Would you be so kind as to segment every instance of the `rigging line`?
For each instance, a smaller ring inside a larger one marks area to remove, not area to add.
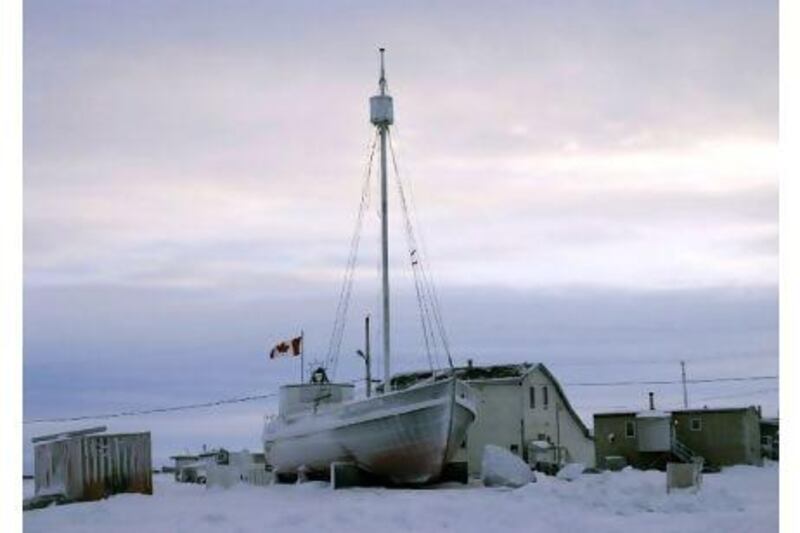
[[[340,353],[347,316],[352,293],[353,282],[355,275],[355,269],[363,222],[363,216],[365,205],[363,202],[359,212],[357,231],[356,236],[352,244],[351,260],[348,265],[348,271],[346,278],[343,305],[341,309],[341,314],[333,352],[333,360],[332,377],[335,377],[338,366],[338,360]],[[365,187],[368,187],[368,183],[365,183]]]
[[[439,358],[438,354],[439,350],[432,317],[431,304],[426,297],[424,283],[420,278],[418,270],[421,262],[415,247],[414,253],[418,258],[412,259],[412,263],[411,267],[414,275],[417,292],[418,303],[421,311],[423,322],[423,326],[426,330],[430,338],[430,343],[432,346],[432,351],[429,350],[429,355],[431,370],[434,371],[434,366],[439,367]],[[434,357],[431,359],[431,352]]]
[[[355,264],[365,208],[367,200],[370,196],[369,191],[369,185],[378,135],[376,130],[369,145],[369,151],[364,180],[362,187],[361,196],[353,234],[350,241],[350,247],[343,277],[332,330],[325,362],[325,369],[333,367],[333,375],[335,375],[336,366],[346,317],[346,312],[349,305],[349,296],[352,285],[353,271]]]
[[[426,264],[427,258],[427,254],[424,249],[425,245],[423,241],[423,253],[426,257],[426,261],[418,261],[423,283],[423,291],[429,305],[441,338],[444,349],[452,366],[448,340],[441,314],[440,305],[436,296],[434,283]],[[396,158],[394,150],[393,143],[389,143],[392,150],[393,161],[400,185],[401,191],[403,190],[402,184],[403,180],[397,167]],[[406,195],[403,193],[404,207],[406,210],[406,216],[411,219],[411,213],[407,206]],[[406,180],[408,185],[409,193],[413,194],[412,188],[410,180]],[[415,212],[416,208],[412,203],[412,208]],[[416,238],[414,247],[417,247]],[[420,237],[422,237],[420,229]],[[419,256],[418,248],[417,252]]]
[[[423,280],[423,291],[427,291],[427,296],[431,304],[432,312],[442,343],[451,371],[454,367],[452,356],[449,347],[449,343],[442,318],[438,300],[435,295],[431,290],[432,281],[428,278],[424,264],[420,257],[419,262]],[[400,189],[401,200],[406,217],[413,236],[413,229],[411,223],[404,191],[402,185],[402,179],[399,172],[392,138],[390,133],[389,138],[389,143],[394,170],[397,177],[398,185]],[[419,249],[417,253],[419,257]]]
[[[413,228],[409,218],[402,186],[399,177],[395,171],[395,176],[404,216],[407,243],[409,250],[409,257],[420,316],[420,318],[427,357],[432,373],[435,366],[431,349],[431,344],[434,344],[434,355],[436,351],[436,341],[426,299],[425,298],[418,269],[419,259],[413,232]]]
[[[421,289],[421,283],[416,266],[419,260],[415,256],[416,252],[413,242],[413,235],[409,234],[410,230],[408,221],[406,217],[406,230],[409,249],[409,256],[417,301],[420,317],[420,321],[422,329],[425,348],[431,372],[435,372],[434,368],[438,363],[438,359],[434,362],[436,350],[435,338],[429,313],[423,293]],[[433,344],[434,348],[432,353],[431,344]]]
[[[413,228],[401,179],[398,171],[390,137],[389,142],[392,153],[393,165],[395,173],[395,180],[404,217],[404,225],[409,252],[409,256],[420,315],[426,352],[432,373],[438,364],[438,357],[435,365],[430,346],[434,346],[434,357],[438,349],[433,328],[433,322],[430,317],[429,304],[425,296],[424,283],[420,278],[419,265],[421,260],[418,250]]]
[[[434,366],[439,367],[439,349],[433,315],[432,303],[428,297],[422,274],[421,265],[421,260],[413,234],[413,230],[408,219],[408,212],[404,205],[404,215],[406,219],[410,252],[411,266],[417,293],[417,300],[421,316],[423,331],[426,336],[426,349],[429,337],[432,350],[428,349],[428,356],[432,372]],[[398,187],[403,197],[402,186],[398,180]]]
[[[651,380],[649,381],[628,381],[606,382],[593,382],[571,383],[564,383],[563,386],[584,386],[589,387],[641,385],[663,385],[682,384],[683,380]],[[698,379],[687,379],[686,384],[695,384],[725,382],[732,382],[755,381],[779,379],[779,376],[747,376],[743,377],[712,378]]]
[[[395,165],[395,179],[398,189],[404,218],[409,257],[415,287],[427,357],[432,373],[438,365],[438,344],[436,339],[433,321],[431,317],[430,303],[426,297],[424,282],[421,278],[420,270],[421,260],[419,253],[403,187]]]
[[[448,358],[452,369],[453,365],[451,359],[449,348],[450,343],[444,325],[441,308],[435,281],[432,271],[428,269],[426,264],[421,263],[423,279],[428,287],[431,294],[431,298],[434,304],[433,308],[435,312],[441,335],[447,351]],[[413,218],[419,221],[419,216],[413,188],[413,184],[410,179],[406,179],[410,202]],[[423,229],[420,224],[417,224],[417,233],[419,237],[422,249],[422,254],[426,259],[427,264],[430,257]],[[399,132],[399,127],[395,123],[394,134],[395,138]],[[390,132],[390,141],[392,135]],[[393,145],[390,145],[394,151]]]
[[[421,295],[415,273],[415,278],[414,282],[420,315],[420,319],[423,331],[423,335],[424,343],[429,364],[432,372],[434,372],[434,365],[431,353],[430,345],[428,337],[428,328],[427,328],[425,315],[421,301]]]
[[[338,367],[338,362],[351,298],[360,241],[364,217],[369,205],[370,193],[370,183],[372,172],[372,162],[374,159],[375,148],[377,140],[377,133],[374,141],[368,165],[365,181],[363,185],[361,202],[359,208],[358,221],[351,252],[351,261],[349,265],[349,274],[347,278],[347,285],[342,313],[340,319],[333,362],[332,377],[335,378]]]

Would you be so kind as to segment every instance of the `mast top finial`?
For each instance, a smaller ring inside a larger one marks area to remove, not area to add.
[[[379,86],[381,95],[385,95],[386,91],[386,83],[384,63],[384,56],[385,48],[379,48],[380,56],[380,73]]]

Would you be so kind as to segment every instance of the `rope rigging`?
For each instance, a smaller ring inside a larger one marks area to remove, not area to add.
[[[377,131],[369,144],[369,151],[359,206],[354,229],[350,242],[350,247],[344,273],[335,315],[334,322],[325,359],[324,369],[331,368],[331,377],[335,378],[351,294],[364,216],[370,201],[370,183],[373,163],[378,137]]]
[[[387,132],[389,150],[400,201],[413,280],[421,325],[425,351],[431,371],[435,374],[436,370],[442,368],[439,353],[443,352],[451,371],[454,366],[437,293],[431,276],[423,260],[423,250],[420,249],[413,221],[412,210],[416,213],[413,201],[413,193],[409,184],[407,193],[397,164],[397,160],[391,133]],[[361,192],[361,197],[337,304],[334,321],[323,368],[330,371],[331,379],[335,379],[351,297],[359,248],[364,222],[364,215],[369,210],[371,195],[371,182],[379,132],[377,129],[369,144],[368,154]],[[381,330],[380,335],[386,334]]]
[[[423,333],[430,336],[430,342],[434,347],[434,357],[437,350],[437,345],[440,341],[445,354],[451,371],[454,366],[438,298],[433,281],[427,270],[418,246],[407,199],[398,167],[392,137],[390,132],[389,137],[389,145],[392,163],[397,183],[401,206],[403,212],[409,250],[409,254],[421,316],[423,317]],[[429,344],[426,338],[426,349]],[[438,342],[436,336],[438,332]]]

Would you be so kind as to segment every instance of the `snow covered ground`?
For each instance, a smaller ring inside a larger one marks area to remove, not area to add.
[[[173,483],[171,476],[155,475],[155,494],[151,497],[140,495],[118,495],[104,501],[55,507],[23,513],[26,533],[94,531],[102,532],[155,531],[202,533],[206,532],[325,531],[371,532],[442,531],[475,532],[500,531],[570,532],[577,531],[610,532],[629,531],[668,532],[778,532],[778,466],[772,462],[762,468],[738,466],[705,476],[702,490],[696,494],[681,492],[666,494],[664,472],[627,470],[622,472],[585,475],[573,482],[540,475],[538,482],[518,489],[485,488],[477,484],[468,486],[448,485],[422,490],[379,489],[351,489],[333,492],[327,484],[317,482],[265,487],[239,486],[229,490],[206,490],[203,486]]]

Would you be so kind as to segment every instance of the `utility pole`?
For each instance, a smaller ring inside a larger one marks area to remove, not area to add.
[[[304,332],[301,328],[300,343],[300,352],[301,360],[300,364],[301,370],[300,384],[304,384]]]
[[[688,398],[686,378],[685,365],[685,361],[681,361],[682,382],[683,392],[683,401],[684,409],[688,409]]]

